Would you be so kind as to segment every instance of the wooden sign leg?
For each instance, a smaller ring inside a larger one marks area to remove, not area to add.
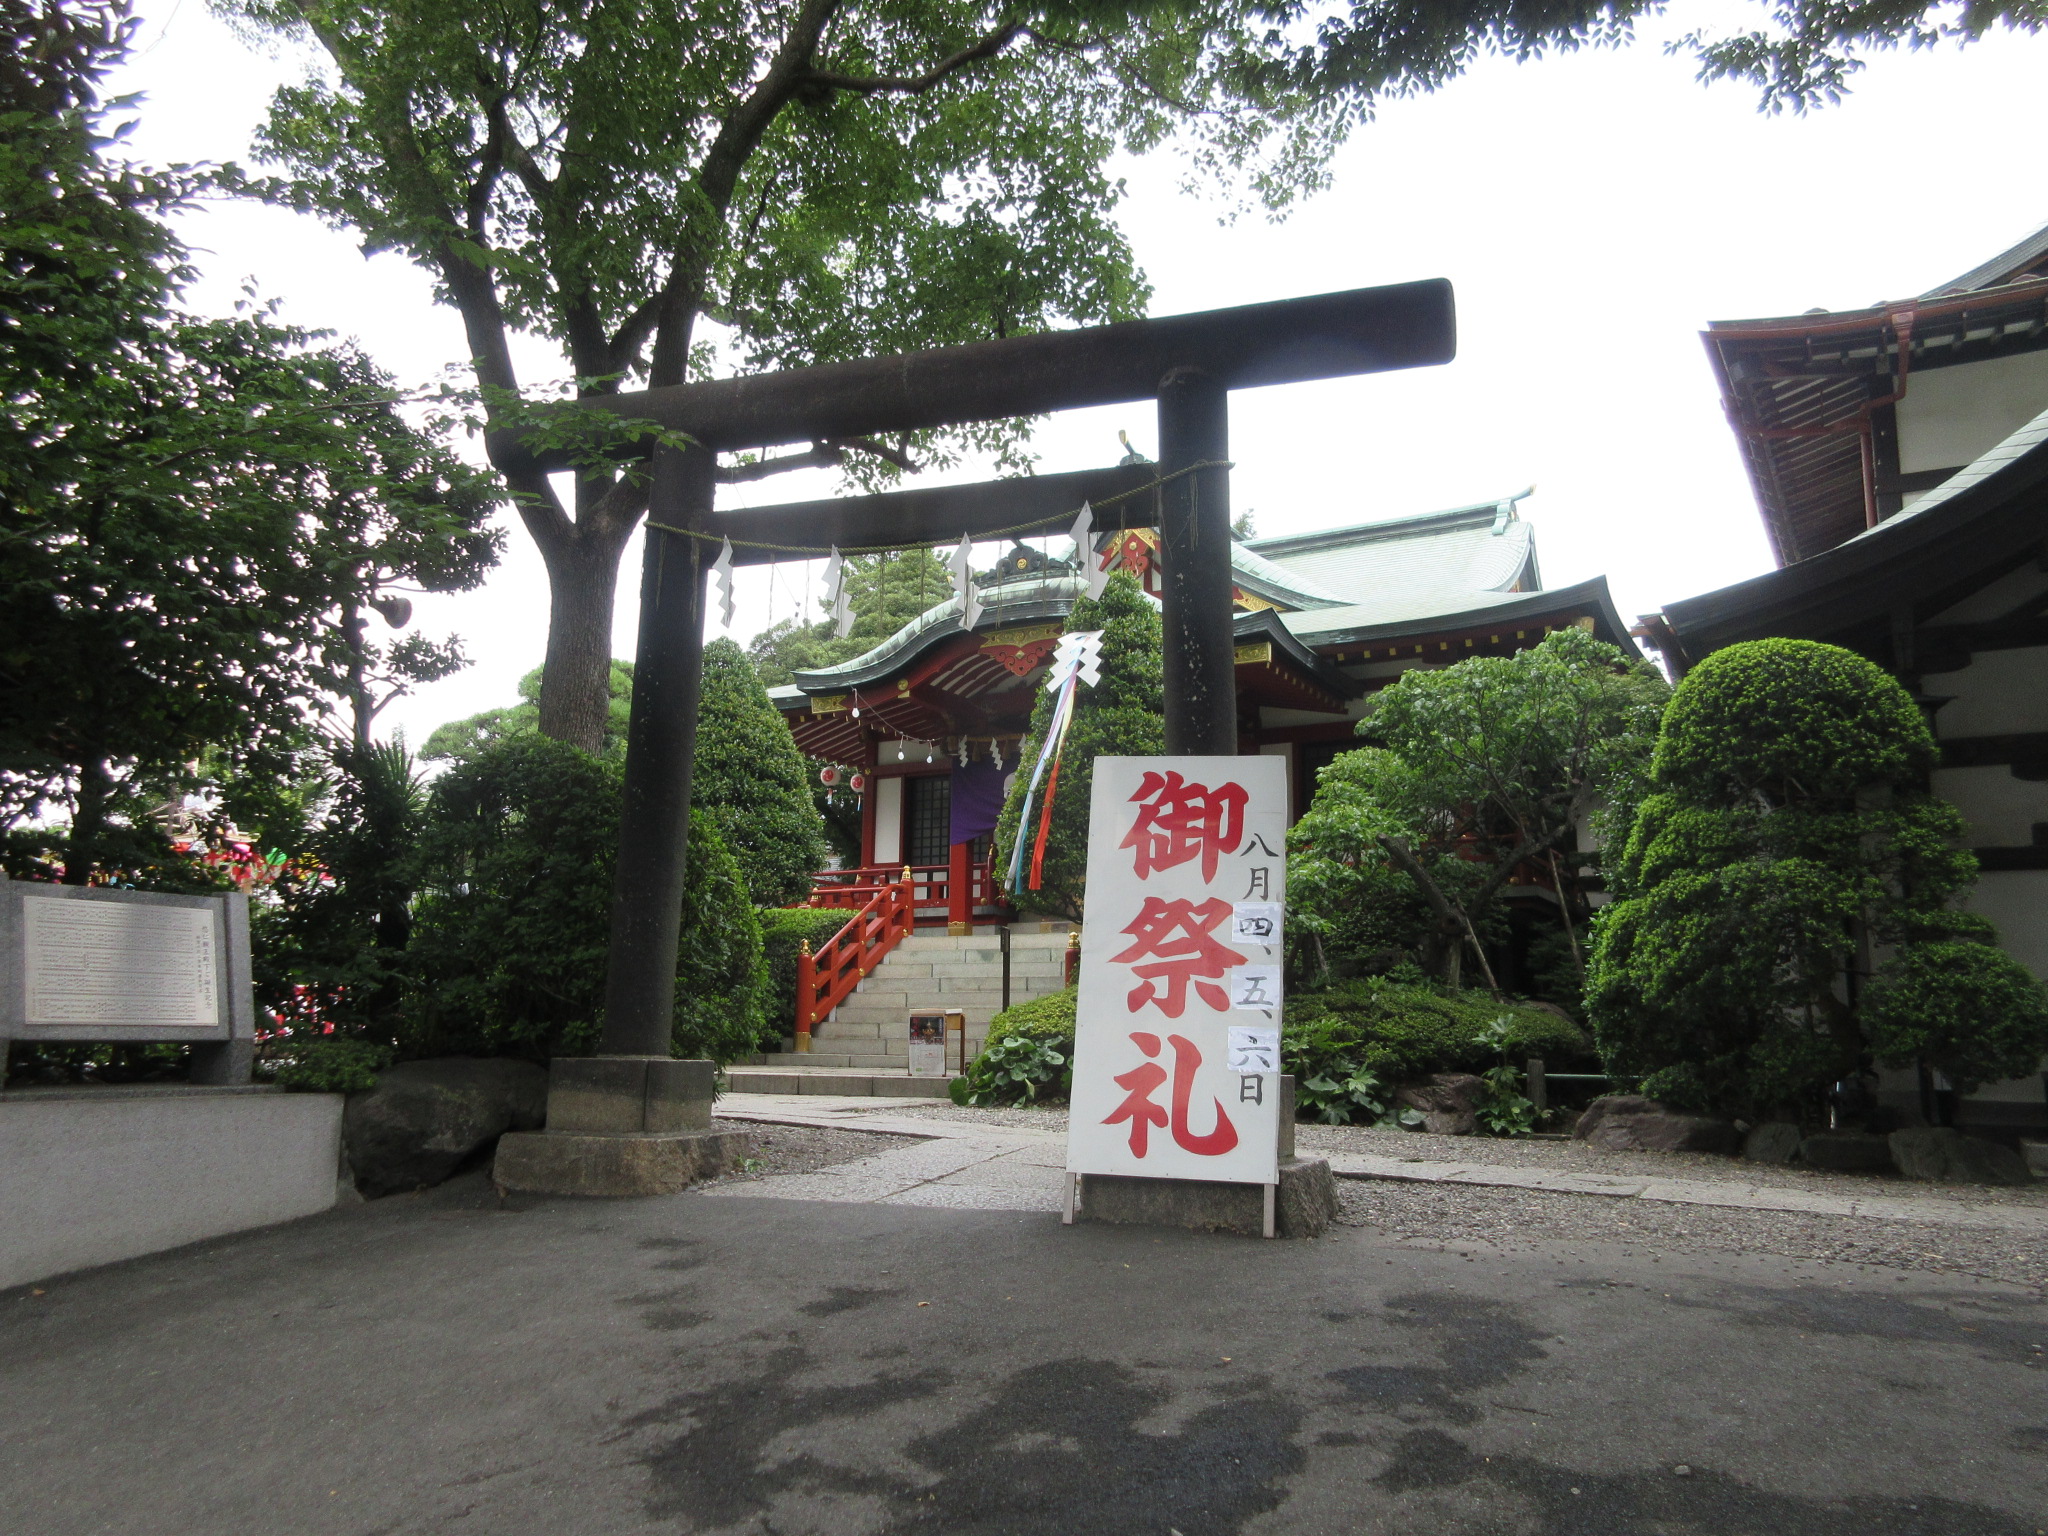
[[[1277,1184],[1268,1184],[1263,1186],[1263,1236],[1268,1239],[1277,1237],[1276,1224]]]
[[[1069,1171],[1064,1176],[1065,1182],[1062,1224],[1073,1225],[1075,1218],[1078,1175]]]

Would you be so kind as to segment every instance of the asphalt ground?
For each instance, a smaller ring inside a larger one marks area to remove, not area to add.
[[[1234,1532],[1559,1536],[2038,1536],[2048,1525],[2048,1304],[2012,1286],[1766,1256],[1662,1254],[1520,1234],[1512,1249],[1402,1242],[1366,1228],[1295,1243],[1079,1224],[1045,1214],[692,1195],[624,1202],[500,1201],[473,1175],[450,1185],[0,1294],[0,1524],[8,1536],[96,1533],[574,1536],[584,1533],[1015,1533],[1019,1536],[1217,1536]]]

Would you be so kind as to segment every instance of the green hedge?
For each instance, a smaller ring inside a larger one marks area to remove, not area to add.
[[[801,945],[808,940],[814,954],[856,914],[848,909],[797,907],[762,909],[758,914],[768,978],[767,1020],[772,1034],[778,1038],[794,1032],[796,964]]]
[[[1546,1009],[1498,1000],[1478,991],[1446,992],[1432,986],[1374,978],[1342,983],[1320,991],[1296,994],[1287,1000],[1283,1030],[1283,1059],[1298,1078],[1321,1074],[1346,1075],[1360,1066],[1391,1082],[1439,1072],[1482,1072],[1499,1064],[1501,1052],[1487,1036],[1493,1020],[1505,1018],[1504,1038],[1509,1061],[1518,1065],[1527,1056],[1541,1056],[1551,1065],[1591,1057],[1593,1046],[1588,1036],[1571,1021]]]

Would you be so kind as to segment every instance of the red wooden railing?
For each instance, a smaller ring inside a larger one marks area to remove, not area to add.
[[[949,865],[878,865],[816,871],[813,877],[813,890],[806,904],[813,907],[861,909],[908,873],[914,887],[914,904],[924,922],[944,921],[952,910],[952,877]],[[994,868],[993,850],[982,860],[969,863],[967,913],[1003,905]]]
[[[916,906],[914,872],[906,867],[897,880],[880,885],[848,885],[846,892],[867,888],[872,892],[847,923],[814,954],[806,941],[798,954],[795,1015],[796,1050],[808,1053],[815,1024],[824,1020],[915,926]],[[830,907],[843,903],[819,900],[814,896],[812,904]]]

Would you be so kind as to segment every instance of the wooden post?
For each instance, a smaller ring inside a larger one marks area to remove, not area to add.
[[[815,962],[809,941],[801,941],[796,967],[796,1011],[794,1037],[796,1053],[810,1053],[812,1045],[812,1034],[815,1021],[814,1008],[816,994],[815,977]]]
[[[1166,753],[1170,755],[1234,755],[1238,752],[1228,470],[1212,467],[1172,479],[1160,489],[1160,536]],[[1218,463],[1228,459],[1228,393],[1223,381],[1197,368],[1176,368],[1160,382],[1157,404],[1161,475],[1198,463]]]
[[[948,893],[948,933],[952,936],[968,936],[973,932],[972,842],[957,842],[949,846]]]
[[[691,783],[701,677],[705,579],[709,558],[702,540],[649,527],[645,534],[641,605],[614,887],[604,1025],[597,1053],[608,1056],[671,1056],[679,928],[684,890]],[[649,520],[685,529],[709,526],[715,491],[715,454],[664,447],[653,457]]]
[[[1547,1072],[1544,1058],[1530,1056],[1526,1063],[1526,1095],[1530,1100],[1539,1118],[1547,1111]]]
[[[1074,986],[1078,980],[1081,956],[1080,952],[1081,934],[1080,929],[1071,929],[1064,957],[1063,984],[1067,986]]]

